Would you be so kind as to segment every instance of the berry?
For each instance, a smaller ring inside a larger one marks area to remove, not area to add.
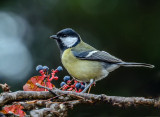
[[[79,82],[75,80],[74,81],[75,84]]]
[[[78,89],[81,88],[81,83],[78,83],[74,86]]]
[[[60,86],[63,87],[66,83],[65,82],[61,82]]]
[[[43,70],[43,66],[41,65],[39,65],[36,67],[36,71],[38,71]]]
[[[58,80],[58,77],[55,77],[52,79],[57,80]]]
[[[43,77],[44,79],[46,76],[43,70],[40,70],[39,72]]]
[[[44,71],[43,70],[39,70],[39,73],[42,75],[44,75]]]
[[[85,85],[85,82],[80,83],[83,85]]]
[[[69,79],[70,81],[70,76],[66,76],[63,78],[66,83]]]
[[[64,69],[60,66],[55,70],[62,71]]]
[[[43,70],[44,70],[48,71],[49,69],[47,66],[43,66]]]
[[[78,92],[82,92],[82,89],[79,89]]]
[[[62,90],[65,90],[69,88],[69,84],[68,86],[67,84],[63,86]]]
[[[70,84],[71,82],[71,80],[69,80],[68,79],[67,84]]]
[[[74,88],[75,88],[75,85],[72,85],[69,87]]]
[[[82,86],[79,88],[83,90],[85,87],[84,85],[80,85]]]

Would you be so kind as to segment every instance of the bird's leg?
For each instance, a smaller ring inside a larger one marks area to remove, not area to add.
[[[93,81],[95,80],[91,79],[90,82],[81,93],[85,93],[90,86],[95,82]]]
[[[89,88],[88,93],[89,94],[92,87],[92,84]]]
[[[95,87],[95,82],[89,87],[88,94],[89,94],[91,89],[94,84]]]

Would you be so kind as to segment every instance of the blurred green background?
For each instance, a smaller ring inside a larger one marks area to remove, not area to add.
[[[50,69],[55,68],[61,64],[59,53],[59,50],[54,40],[49,39],[49,36],[64,28],[72,28],[79,33],[84,41],[101,50],[104,50],[123,60],[133,62],[144,62],[156,65],[155,69],[139,68],[126,68],[122,67],[110,74],[107,78],[97,82],[96,87],[92,88],[91,93],[112,95],[119,96],[140,96],[158,98],[160,94],[160,68],[159,64],[160,56],[160,1],[156,0],[100,0],[13,0],[1,0],[0,3],[0,83],[6,83],[10,85],[12,91],[21,90],[23,86],[31,76],[38,75],[35,69],[36,66],[40,64],[49,66]],[[100,104],[98,105],[79,105],[74,110],[69,112],[69,116],[74,116],[79,117],[84,116],[112,116],[116,115],[121,116],[136,116],[134,115],[147,116],[160,115],[160,110],[146,107],[132,108],[134,107],[126,108],[119,108],[104,104]],[[65,75],[68,75],[65,69],[64,71],[58,74],[61,80]],[[53,83],[58,87],[59,87],[60,80]]]

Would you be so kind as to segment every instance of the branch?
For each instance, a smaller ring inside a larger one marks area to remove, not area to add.
[[[142,97],[129,97],[113,96],[108,96],[104,94],[98,95],[92,94],[82,93],[78,93],[70,91],[63,91],[56,88],[54,88],[49,92],[52,92],[58,94],[62,94],[71,95],[83,97],[85,99],[87,99],[91,101],[92,103],[97,102],[103,102],[110,103],[114,105],[116,105],[120,107],[124,106],[126,107],[131,106],[146,105],[156,107],[160,107],[160,100],[153,99],[149,99]],[[47,88],[38,84],[36,85],[42,88],[45,88],[49,90],[51,90]]]
[[[144,106],[160,107],[160,101],[155,99],[149,99],[142,97],[130,97],[112,96],[108,96],[103,94],[99,95],[83,93],[78,93],[70,91],[63,91],[56,88],[53,88],[52,90],[38,84],[37,85],[38,87],[46,89],[50,91],[20,91],[9,93],[2,93],[0,96],[0,107],[2,107],[6,105],[7,104],[13,104],[17,103],[22,105],[24,108],[24,110],[30,111],[30,115],[33,116],[60,116],[62,117],[67,116],[68,109],[73,109],[74,106],[78,104],[84,104],[103,103],[112,104],[113,106],[126,107],[143,105]],[[17,102],[17,101],[21,101],[22,102]]]
[[[32,110],[30,113],[31,116],[34,117],[47,117],[45,116],[54,117],[58,117],[61,115],[56,111],[55,111],[51,108],[44,108],[42,109]]]
[[[45,91],[16,91],[18,92],[6,93],[2,93],[0,96],[0,107],[1,107],[10,102],[12,102],[22,100],[30,100],[41,99],[45,99],[52,98],[54,95],[49,92]]]
[[[67,101],[63,102],[65,101],[61,102],[54,102],[47,100],[33,100],[35,101],[20,102],[16,102],[12,104],[16,104],[20,105],[19,104],[23,106],[23,110],[25,110],[30,111],[30,114],[30,115],[34,117],[35,116],[47,116],[47,115],[49,116],[48,114],[50,114],[50,116],[56,116],[58,117],[61,116],[63,117],[68,115],[67,114],[68,109],[73,109],[74,106],[83,102],[80,100]],[[40,108],[42,109],[37,109]],[[33,110],[31,111],[29,110]]]

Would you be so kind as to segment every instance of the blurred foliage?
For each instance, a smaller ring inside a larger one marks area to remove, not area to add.
[[[153,64],[157,67],[155,69],[139,68],[121,68],[115,71],[102,81],[97,82],[96,87],[93,87],[91,92],[98,94],[104,93],[108,95],[133,96],[158,97],[160,93],[160,68],[159,64],[160,56],[159,52],[160,50],[160,1],[156,0],[135,0],[133,1],[123,0],[64,0],[15,0],[0,0],[0,11],[13,13],[26,20],[30,28],[31,36],[26,34],[23,38],[23,41],[26,45],[32,57],[33,63],[33,67],[29,74],[20,80],[15,81],[11,78],[5,78],[4,76],[0,76],[1,83],[7,82],[11,87],[11,91],[22,90],[22,88],[29,78],[37,74],[35,67],[39,64],[46,65],[50,68],[55,68],[61,64],[58,47],[54,41],[48,38],[49,36],[64,28],[69,27],[77,31],[81,36],[84,41],[101,50],[104,50],[126,61],[144,62]],[[118,115],[123,116],[146,115],[158,115],[160,114],[157,110],[145,108],[140,108],[136,109],[132,108],[126,109],[103,105],[89,106],[79,105],[77,109],[70,113],[70,116],[97,116]],[[65,70],[60,78],[68,74]],[[54,85],[59,86],[60,81]]]

